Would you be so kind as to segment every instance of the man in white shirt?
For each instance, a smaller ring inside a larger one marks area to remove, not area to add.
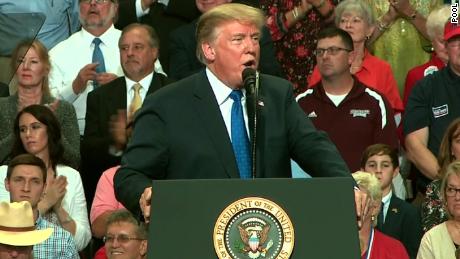
[[[80,22],[82,26],[81,31],[74,33],[71,37],[55,46],[50,52],[51,67],[50,78],[50,90],[55,97],[71,102],[75,108],[79,125],[80,135],[83,135],[85,124],[86,104],[87,94],[97,86],[106,84],[123,74],[119,59],[118,42],[121,32],[113,27],[113,21],[118,11],[118,0],[80,0]],[[97,50],[102,59],[95,59],[94,57]],[[99,39],[99,43],[94,42],[95,38]],[[161,65],[157,69],[162,72]]]

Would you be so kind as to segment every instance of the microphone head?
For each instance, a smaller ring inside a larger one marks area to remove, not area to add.
[[[256,73],[256,70],[250,67],[246,67],[242,72],[242,78],[244,82],[250,77],[255,77]]]

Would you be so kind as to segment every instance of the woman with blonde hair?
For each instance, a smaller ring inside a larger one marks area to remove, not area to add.
[[[11,63],[11,67],[15,73],[15,81],[17,81],[17,92],[11,96],[4,98],[0,98],[0,120],[3,124],[0,128],[0,164],[6,164],[10,155],[11,147],[14,140],[13,127],[13,123],[17,113],[26,107],[35,104],[40,104],[48,106],[55,114],[62,128],[62,139],[64,147],[64,158],[71,167],[78,168],[80,161],[80,139],[75,111],[72,105],[62,100],[57,100],[50,95],[50,89],[48,83],[48,75],[51,68],[47,50],[41,42],[37,40],[27,40],[20,43],[15,49],[12,55]]]
[[[451,123],[446,130],[440,145],[438,156],[438,162],[440,169],[438,172],[438,178],[427,185],[426,195],[422,205],[422,227],[425,233],[433,227],[447,220],[448,219],[447,214],[442,202],[441,181],[450,163],[459,159],[460,157],[460,118],[458,118],[451,122]]]
[[[460,246],[460,166],[460,161],[456,161],[448,165],[441,183],[442,203],[446,210],[449,219],[446,221],[432,228],[423,236],[417,257],[419,259],[434,259],[457,258],[456,253]]]
[[[359,230],[359,235],[361,254],[361,258],[370,259],[391,259],[395,258],[402,259],[408,259],[409,257],[407,252],[402,243],[398,240],[384,234],[376,229],[375,228],[377,224],[377,218],[381,208],[381,202],[382,194],[380,182],[375,175],[367,172],[358,171],[352,174],[352,175],[360,189],[366,191],[370,199],[368,214],[364,216],[362,227]]]

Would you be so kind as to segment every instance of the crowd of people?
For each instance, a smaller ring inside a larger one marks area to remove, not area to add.
[[[15,258],[111,258],[118,254],[126,254],[128,258],[147,258],[147,234],[152,195],[151,180],[174,179],[253,178],[290,178],[293,160],[310,176],[350,177],[354,180],[361,258],[460,258],[460,209],[460,161],[460,27],[450,21],[451,5],[440,0],[276,0],[247,1],[229,0],[70,0],[64,3],[49,1],[30,7],[15,1],[0,2],[0,26],[11,26],[18,13],[46,15],[43,25],[34,39],[19,33],[30,21],[15,24],[18,28],[0,33],[0,43],[7,38],[16,44],[0,49],[0,176],[6,182],[0,186],[0,227],[15,223],[4,218],[17,220],[17,227],[35,227],[29,238],[12,238],[20,229],[0,234],[0,258]],[[241,72],[248,67],[259,71],[256,91],[245,87]]]

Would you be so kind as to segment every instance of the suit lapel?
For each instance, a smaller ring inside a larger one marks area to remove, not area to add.
[[[151,94],[162,87],[163,85],[162,81],[160,77],[162,76],[154,72],[151,83],[147,92],[147,95]]]
[[[208,134],[219,158],[228,176],[232,178],[239,178],[239,175],[232,147],[228,133],[219,108],[214,94],[205,73],[205,69],[201,71],[195,79],[195,87],[193,91],[193,105],[196,110],[197,117],[201,120],[201,124]]]
[[[116,84],[113,85],[112,89],[108,92],[110,97],[109,98],[107,103],[111,106],[111,111],[115,111],[115,112],[120,109],[126,109],[127,107],[127,88],[126,84],[125,77],[119,77],[117,80]]]
[[[401,213],[400,206],[400,202],[395,198],[395,194],[393,192],[390,202],[385,220],[384,227],[385,228],[389,229],[395,227],[399,227],[400,225],[399,220],[400,222],[401,216],[400,218]]]

